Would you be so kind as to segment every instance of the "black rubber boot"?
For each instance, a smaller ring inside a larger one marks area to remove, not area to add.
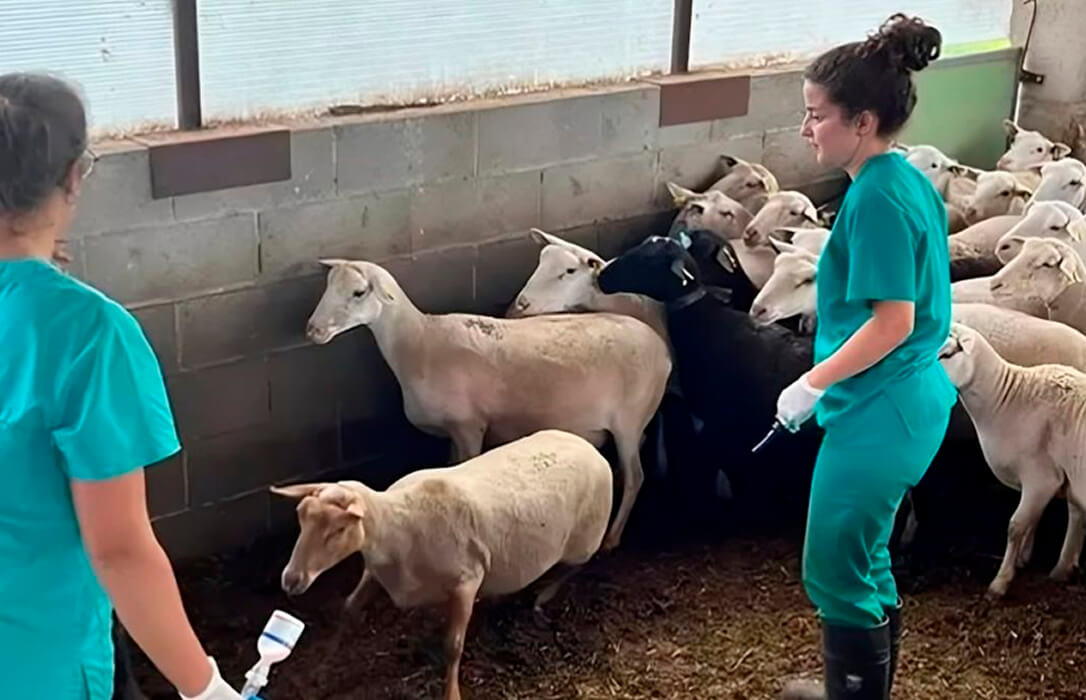
[[[822,640],[824,667],[824,679],[822,683],[803,681],[787,684],[781,696],[781,700],[889,700],[889,676],[891,652],[889,620],[872,629],[839,626],[823,623]]]
[[[898,662],[900,642],[902,627],[902,618],[901,618],[903,603],[899,597],[896,607],[884,608],[888,619],[890,642],[890,662],[887,685],[888,689],[887,698],[891,696],[895,674]]]

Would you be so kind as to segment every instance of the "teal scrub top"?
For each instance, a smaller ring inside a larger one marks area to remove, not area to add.
[[[824,427],[862,407],[869,398],[893,383],[915,374],[937,362],[937,353],[949,333],[951,314],[947,217],[944,202],[930,181],[896,151],[869,158],[861,167],[845,195],[817,269],[817,327],[814,350],[816,363],[834,354],[872,315],[872,302],[888,300],[911,301],[915,306],[914,330],[905,341],[872,367],[829,387],[817,406],[817,419]],[[947,381],[930,390],[945,393],[949,404],[954,402],[953,386]]]
[[[109,700],[113,687],[112,606],[96,578],[81,541],[68,480],[106,480],[163,460],[180,449],[159,365],[137,321],[123,307],[44,260],[0,260],[0,517],[0,698],[48,698],[52,700]]]

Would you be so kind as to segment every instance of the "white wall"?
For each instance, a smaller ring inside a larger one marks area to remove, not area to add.
[[[78,83],[88,104],[92,126],[137,127],[151,123],[175,124],[175,91],[170,0],[0,0],[0,73],[25,70],[47,70]]]

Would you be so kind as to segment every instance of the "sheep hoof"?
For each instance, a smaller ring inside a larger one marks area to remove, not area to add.
[[[553,620],[545,613],[541,607],[538,604],[533,607],[533,618],[537,627],[542,628],[549,628],[553,626]]]
[[[603,541],[600,547],[600,552],[609,552],[618,547],[620,537],[616,536],[608,535]]]
[[[993,581],[988,588],[986,595],[987,599],[994,602],[998,602],[1002,600],[1007,591],[1007,585],[1001,582]]]
[[[1051,580],[1059,582],[1066,582],[1071,579],[1075,568],[1070,566],[1066,567],[1057,566],[1050,572],[1049,576]]]

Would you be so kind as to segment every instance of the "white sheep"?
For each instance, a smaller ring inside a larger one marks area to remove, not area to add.
[[[758,163],[751,163],[733,156],[725,154],[719,157],[725,174],[708,188],[711,190],[718,191],[739,202],[752,214],[756,214],[764,205],[771,194],[780,191],[780,186],[775,176],[764,166]]]
[[[541,248],[537,266],[519,293],[506,315],[511,318],[580,311],[608,312],[632,316],[649,325],[667,341],[666,315],[662,304],[648,297],[632,294],[604,294],[598,287],[598,273],[606,262],[593,251],[538,229],[532,229],[530,236]]]
[[[1067,144],[1053,142],[1038,131],[1023,129],[1010,119],[1004,119],[1003,124],[1008,134],[1013,136],[1012,145],[997,161],[997,170],[1022,171],[1041,166],[1045,163],[1060,160],[1071,153],[1071,149]]]
[[[975,427],[986,460],[994,475],[1006,486],[1022,491],[1020,501],[1009,522],[1006,551],[1000,569],[988,587],[990,596],[998,598],[1005,595],[1017,569],[1030,559],[1036,527],[1047,504],[1057,495],[1065,495],[1068,505],[1067,529],[1059,560],[1049,575],[1055,580],[1067,580],[1078,565],[1082,550],[1086,520],[1086,380],[1086,374],[1066,366],[1050,364],[1026,367],[1004,361],[978,331],[953,323],[950,336],[939,352],[940,362],[958,391],[962,402]]]
[[[309,320],[307,335],[315,343],[327,343],[340,333],[360,325],[369,325],[381,352],[401,385],[405,417],[424,433],[452,437],[457,462],[479,455],[484,445],[503,444],[541,429],[566,429],[602,447],[608,433],[614,438],[622,481],[622,499],[603,547],[616,547],[644,477],[639,454],[640,439],[662,399],[672,365],[667,344],[651,327],[629,316],[613,314],[569,314],[508,319],[469,314],[424,314],[416,308],[388,271],[378,265],[366,261],[325,260],[330,269],[325,292]]]
[[[1041,168],[1041,180],[1032,197],[1032,201],[1060,201],[1065,202],[1081,211],[1086,210],[1086,164],[1076,159],[1068,157],[1060,160],[1044,164]]]
[[[971,224],[997,216],[1012,214],[1022,214],[1026,203],[1033,192],[1021,184],[1012,173],[1004,171],[989,171],[978,174],[976,182],[976,189],[973,195],[967,200],[968,204],[965,210],[966,220]]]
[[[1044,306],[1047,318],[1064,323],[1086,334],[1086,265],[1078,252],[1069,244],[1056,238],[1026,238],[1015,241],[1021,247],[1014,256],[990,281],[990,290],[998,304],[1005,304],[1007,299],[1017,299],[1028,297],[1039,299]]]
[[[1046,363],[1066,364],[1086,372],[1086,336],[1065,324],[1025,314],[1019,311],[985,303],[952,303],[952,320],[969,326],[981,333],[1007,361],[1027,366]],[[802,317],[801,327],[806,331],[815,327],[817,306],[817,258],[806,251],[793,249],[778,256],[773,275],[759,294],[749,312],[756,324],[765,325],[797,315]]]
[[[990,218],[969,226],[963,230],[948,237],[948,248],[951,271],[951,280],[956,281],[994,274],[1002,265],[996,255],[996,248],[1000,239],[1024,219],[1023,215],[1005,215]]]
[[[760,289],[772,273],[775,251],[767,245],[751,247],[741,240],[753,217],[740,203],[720,192],[711,190],[700,194],[684,188],[670,181],[667,186],[679,210],[672,228],[679,224],[686,230],[705,230],[722,239],[729,241],[740,267],[755,288]]]
[[[995,305],[1014,310],[1039,318],[1047,318],[1047,312],[1043,301],[1035,296],[1023,295],[1007,295],[996,298],[991,287],[992,275],[953,282],[951,286],[951,297],[952,303],[978,303]]]
[[[608,523],[612,500],[612,475],[606,460],[586,440],[566,432],[547,429],[496,448],[453,467],[417,470],[398,480],[381,493],[355,481],[303,484],[270,489],[273,493],[300,500],[297,511],[301,531],[281,578],[284,591],[295,596],[305,592],[320,574],[358,551],[366,561],[363,577],[346,602],[351,609],[368,603],[382,588],[398,608],[443,605],[448,615],[445,643],[446,669],[445,700],[459,700],[459,665],[476,597],[485,598],[521,591],[549,571],[557,575],[536,597],[536,610],[551,599],[560,586],[598,551]]]
[[[817,209],[807,196],[797,191],[782,191],[771,194],[761,209],[748,224],[743,233],[743,241],[749,247],[763,246],[767,244],[769,235],[775,231],[787,227],[803,227],[820,228],[821,223]]]

